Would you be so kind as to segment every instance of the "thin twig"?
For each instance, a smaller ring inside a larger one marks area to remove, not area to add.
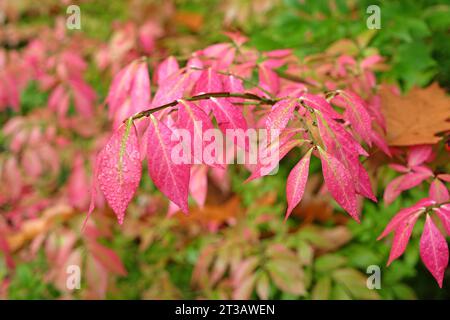
[[[275,104],[278,100],[265,98],[252,93],[241,93],[219,92],[213,92],[211,93],[206,93],[197,95],[190,97],[184,98],[181,100],[194,101],[205,100],[211,98],[240,98],[252,100],[260,101],[261,104],[267,104],[271,105]],[[139,118],[147,117],[154,113],[167,108],[176,106],[178,103],[178,99],[171,102],[151,109],[144,110],[138,113],[133,116],[131,120],[141,119]],[[125,123],[128,119],[124,120]]]
[[[307,84],[314,87],[318,88],[322,88],[322,86],[321,86],[316,83],[301,77],[280,71],[276,71],[278,75],[282,78],[295,82]]]

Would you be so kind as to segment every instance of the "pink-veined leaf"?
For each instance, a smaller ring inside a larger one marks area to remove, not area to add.
[[[434,223],[429,215],[427,216],[424,228],[420,241],[420,255],[422,260],[426,267],[431,273],[438,283],[441,288],[442,287],[445,269],[447,268],[449,256],[448,247],[446,240]]]
[[[191,170],[191,174],[189,187],[189,191],[192,197],[201,209],[204,205],[206,200],[208,185],[208,178],[207,174],[208,170],[208,167],[203,165],[199,165],[197,166],[192,166]]]
[[[99,162],[97,179],[99,186],[105,197],[109,205],[114,211],[117,216],[119,223],[122,224],[127,206],[133,197],[139,184],[141,176],[141,162],[139,150],[138,139],[136,129],[130,118],[127,123],[123,125],[115,132],[99,155]]]
[[[179,66],[177,60],[172,56],[170,56],[167,58],[158,65],[156,73],[156,79],[158,86],[162,85],[167,78],[179,71]]]
[[[131,107],[133,114],[141,111],[147,109],[150,103],[151,93],[150,80],[147,67],[147,63],[144,61],[139,63],[133,78],[132,89],[131,87],[130,98]],[[125,117],[133,116],[131,114],[126,114]]]
[[[272,106],[271,110],[266,119],[266,129],[273,129],[281,131],[285,129],[289,121],[292,117],[294,111],[297,104],[296,100],[290,99],[284,99],[279,101]]]
[[[438,174],[437,177],[438,178],[446,182],[450,182],[450,174]]]
[[[151,104],[152,108],[156,108],[157,107],[176,100],[181,99],[189,84],[190,80],[190,75],[192,72],[192,70],[184,72],[180,71],[173,74],[165,79],[158,88]]]
[[[132,85],[133,76],[137,65],[135,61],[134,61],[121,70],[117,74],[114,78],[111,85],[106,99],[109,105],[109,111],[110,117],[116,113],[118,107],[122,105],[126,99]]]
[[[410,169],[402,165],[398,164],[394,164],[396,163],[392,164],[387,165],[392,169],[398,172],[402,173],[406,173],[410,171]]]
[[[207,69],[202,71],[202,72],[193,89],[193,94],[196,95],[205,93],[218,92],[223,92],[223,85],[221,80],[221,76],[215,71],[211,68]],[[199,101],[199,105],[204,112],[208,114],[213,107],[212,101],[208,99],[209,100],[203,100]]]
[[[416,146],[410,147],[408,157],[408,165],[409,167],[413,167],[421,164],[427,160],[431,155],[432,151],[432,147],[429,145],[418,145],[420,146]]]
[[[326,148],[327,152],[335,154],[341,154],[341,159],[343,155],[344,156],[355,156],[359,155],[368,156],[368,154],[350,133],[340,124],[325,114],[318,111],[315,111],[316,117],[320,135],[323,141]]]
[[[417,186],[423,182],[423,181],[432,176],[432,172],[428,173],[420,173],[412,172],[404,175],[404,178],[400,184],[399,187],[400,190],[403,191],[410,189]]]
[[[402,191],[400,187],[401,184],[404,179],[405,175],[400,175],[402,176],[397,177],[390,182],[386,187],[384,191],[383,199],[386,205],[390,204],[400,195]]]
[[[357,193],[377,203],[377,199],[373,192],[369,175],[363,166],[359,161],[358,163],[358,167],[356,181],[355,187]]]
[[[202,138],[205,131],[215,129],[208,115],[201,109],[195,104],[189,101],[185,100],[179,100],[178,121],[178,128],[188,130],[190,134],[190,140],[191,144],[189,148],[193,156],[197,160],[196,163],[198,164],[203,163],[203,149],[210,143]]]
[[[280,79],[277,73],[263,63],[261,64],[260,64],[258,69],[259,79],[259,86],[263,88],[269,92],[276,95],[279,90],[280,84]]]
[[[172,158],[172,149],[180,143],[176,139],[172,139],[172,130],[167,127],[164,123],[159,121],[151,114],[148,130],[148,143],[147,154],[149,174],[157,188],[173,202],[180,207],[183,212],[188,213],[188,192],[190,176],[190,165],[183,163],[175,163]]]
[[[361,98],[355,94],[347,91],[343,92],[346,102],[346,108],[344,114],[345,117],[351,124],[356,133],[366,142],[371,146],[372,139],[372,135],[371,118],[365,106],[365,102]]]
[[[382,239],[397,228],[401,222],[403,222],[406,218],[415,213],[419,213],[424,211],[426,207],[435,204],[434,200],[428,199],[422,199],[414,205],[408,208],[404,208],[397,213],[390,221],[382,233],[377,239],[378,240]]]
[[[392,262],[403,254],[406,248],[412,233],[414,227],[417,220],[420,215],[420,212],[414,213],[408,216],[399,222],[394,232],[394,236],[390,253],[389,259],[387,265],[389,266]]]
[[[244,117],[242,112],[242,108],[231,103],[227,99],[221,98],[211,98],[212,106],[212,111],[220,129],[225,135],[228,128],[229,129],[236,130],[238,129],[247,130],[247,123]]]
[[[442,182],[438,179],[434,179],[430,186],[429,193],[430,197],[438,203],[442,203],[447,201],[450,200],[450,196],[448,190],[443,182]]]
[[[302,101],[308,106],[320,112],[321,113],[325,116],[332,119],[342,119],[342,115],[335,111],[331,105],[327,100],[320,96],[304,92],[301,96],[300,99]]]
[[[264,146],[264,150],[259,153],[258,157],[258,161],[250,176],[246,179],[244,183],[249,182],[253,180],[269,174],[277,167],[279,163],[284,157],[290,151],[295,147],[301,144],[303,142],[297,139],[291,140],[292,135],[291,134],[285,135],[276,140],[271,142],[268,146]]]
[[[94,241],[88,241],[88,246],[89,250],[97,261],[106,269],[111,272],[119,275],[124,276],[128,274],[125,268],[118,255],[112,250]]]
[[[360,145],[343,126],[339,124],[334,120],[326,116],[320,112],[316,111],[316,117],[320,135],[328,153],[332,153],[350,172],[354,172],[356,173],[352,178],[355,189],[357,193],[376,202],[377,201],[372,189],[369,176],[365,169],[358,160],[358,154],[368,156],[367,152]]]
[[[289,174],[286,185],[286,194],[288,205],[288,207],[285,215],[285,219],[287,219],[291,213],[294,208],[299,204],[303,196],[305,189],[309,171],[309,166],[311,154],[313,149],[311,148],[296,165]]]
[[[238,93],[244,93],[245,91],[244,87],[243,82],[242,80],[232,75],[229,75],[225,76],[225,74],[222,78],[223,85],[223,89],[227,92]],[[242,102],[245,100],[241,98],[230,98],[229,101],[233,103],[237,103]]]
[[[441,221],[448,235],[450,235],[450,204],[445,204],[438,208],[434,208],[433,210],[435,211]]]
[[[358,209],[356,192],[351,175],[347,168],[336,158],[321,148],[319,148],[321,158],[324,180],[328,190],[337,203],[345,210],[353,217],[358,223],[360,219],[360,213]]]
[[[389,147],[386,141],[380,134],[375,131],[372,131],[371,134],[371,139],[374,144],[382,151],[387,155],[387,156],[392,157],[392,155],[389,149]]]

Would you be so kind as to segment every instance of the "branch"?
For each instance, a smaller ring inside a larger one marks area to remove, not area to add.
[[[300,83],[307,84],[314,87],[318,88],[322,88],[322,86],[321,86],[316,83],[311,81],[304,78],[298,77],[298,76],[287,73],[280,71],[276,71],[276,72],[280,77],[291,81]]]
[[[267,104],[271,105],[275,104],[278,100],[270,99],[262,97],[252,93],[241,93],[219,92],[213,92],[211,93],[207,93],[196,95],[191,97],[183,98],[183,100],[191,101],[195,101],[204,100],[211,98],[232,98],[232,97],[258,101],[262,104]],[[178,99],[171,102],[151,109],[144,110],[138,113],[133,116],[131,120],[141,119],[139,118],[147,117],[154,113],[167,108],[176,106],[178,103]],[[125,122],[129,119],[126,119],[122,122]]]

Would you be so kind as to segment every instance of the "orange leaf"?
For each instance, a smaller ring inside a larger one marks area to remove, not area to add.
[[[447,96],[444,90],[435,83],[426,88],[414,88],[407,94],[403,96],[398,96],[386,87],[380,88],[380,94],[382,101],[382,111],[386,119],[388,144],[392,146],[405,146],[421,144],[434,144],[441,140],[436,134],[450,130],[450,97]]]

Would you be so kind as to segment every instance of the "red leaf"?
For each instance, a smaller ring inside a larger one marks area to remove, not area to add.
[[[349,213],[355,220],[359,222],[360,218],[359,219],[360,214],[357,205],[357,200],[356,191],[353,184],[352,176],[344,165],[337,159],[330,154],[326,152],[321,148],[319,148],[320,156],[321,154],[322,169],[325,182],[329,192],[339,205]]]
[[[397,177],[394,179],[386,186],[383,197],[385,204],[390,204],[400,195],[402,191],[400,187],[401,184],[405,176],[401,175],[402,176]]]
[[[287,211],[285,215],[285,219],[287,219],[292,211],[300,202],[302,198],[304,193],[309,171],[309,166],[311,154],[313,149],[310,149],[291,171],[288,177],[286,187],[286,193],[288,205]]]
[[[215,98],[211,98],[212,105],[212,111],[217,121],[219,127],[222,132],[226,134],[227,129],[236,130],[241,129],[245,131],[247,130],[247,123],[243,115],[241,107],[234,105],[227,100],[222,98],[217,99]],[[239,146],[246,149],[249,146],[246,142],[246,146]]]
[[[433,222],[430,216],[428,214],[427,216],[424,228],[420,241],[420,255],[423,262],[436,280],[441,288],[443,283],[444,273],[447,266],[449,257],[448,246],[444,236],[440,232]]]
[[[421,164],[427,160],[431,155],[432,151],[432,147],[429,145],[419,145],[421,146],[416,146],[410,147],[408,157],[408,165],[409,167],[413,167]]]
[[[147,109],[150,103],[151,94],[150,81],[146,62],[142,62],[138,64],[136,71],[134,75],[133,82],[130,94],[131,104],[131,109],[133,114],[126,114],[122,120],[132,115],[143,110]]]
[[[302,143],[300,140],[289,140],[291,136],[287,135],[286,137],[283,136],[279,139],[273,142],[268,146],[265,147],[264,151],[260,152],[258,162],[252,172],[249,178],[246,179],[245,183],[269,174],[276,168],[279,162],[291,150]]]
[[[350,122],[353,128],[364,141],[371,145],[372,137],[371,118],[365,106],[365,102],[361,98],[355,94],[347,91],[343,93],[346,101],[346,109],[344,113],[345,118]]]
[[[126,276],[127,272],[125,268],[118,255],[112,250],[94,241],[89,241],[88,244],[89,250],[98,262],[106,269],[111,272],[122,276]]]
[[[187,88],[189,84],[190,76],[191,72],[185,72],[180,74],[180,71],[166,78],[161,84],[156,92],[153,100],[151,104],[153,108],[163,105],[182,98],[184,93]]]
[[[177,60],[172,56],[170,56],[167,58],[158,65],[156,73],[156,80],[158,85],[161,86],[167,78],[179,71],[179,66]]]
[[[266,65],[262,63],[259,67],[258,71],[259,77],[259,85],[263,88],[269,92],[273,94],[277,94],[278,91],[280,86],[280,81],[279,77],[276,72],[275,72]]]
[[[442,222],[445,229],[448,235],[450,235],[450,204],[446,204],[438,208],[434,208],[433,210],[435,211],[439,218]]]
[[[443,182],[442,182],[438,179],[434,179],[430,186],[429,193],[430,197],[438,203],[442,203],[448,201],[450,197],[448,190]]]
[[[377,239],[378,240],[383,238],[391,232],[395,230],[403,221],[411,215],[415,213],[420,213],[424,211],[426,207],[435,204],[434,200],[426,199],[422,199],[414,205],[410,207],[400,210],[391,220],[388,224],[383,232]]]
[[[300,98],[300,100],[310,107],[318,111],[325,116],[332,119],[342,119],[342,115],[341,115],[335,111],[328,101],[322,97],[317,95],[307,93],[303,93]]]
[[[266,129],[273,129],[278,130],[281,134],[281,131],[285,129],[289,121],[292,117],[294,111],[297,104],[296,100],[290,99],[284,99],[279,101],[273,105],[271,110],[266,119],[266,124],[265,122]]]
[[[203,110],[198,107],[194,103],[184,100],[179,100],[180,107],[178,113],[178,127],[184,129],[188,130],[190,134],[190,140],[191,144],[189,148],[193,156],[197,160],[196,163],[197,164],[203,163],[203,150],[209,143],[208,141],[204,141],[203,136],[203,132],[214,128],[212,123],[209,117]]]
[[[193,92],[194,95],[202,94],[204,93],[219,92],[223,91],[223,86],[220,75],[215,71],[211,68],[207,68],[209,69],[203,70],[199,78],[194,87]],[[204,112],[209,113],[212,107],[213,103],[209,100],[202,100],[198,102],[200,106]]]
[[[127,206],[133,197],[139,184],[141,176],[141,163],[136,128],[130,120],[127,125],[123,125],[115,132],[99,155],[99,162],[97,179],[100,187],[109,205],[114,211],[117,216],[119,223],[122,224]]]
[[[401,221],[400,222],[395,230],[394,237],[390,253],[389,259],[387,264],[388,266],[396,259],[402,255],[406,248],[413,230],[415,224],[420,214],[419,212],[414,214],[410,215]]]
[[[150,124],[148,128],[148,143],[147,154],[149,174],[157,188],[173,202],[180,207],[183,212],[188,213],[188,192],[190,176],[190,165],[182,163],[178,164],[172,160],[172,150],[181,142],[171,139],[172,131],[163,123],[159,121],[152,115],[150,117]]]

